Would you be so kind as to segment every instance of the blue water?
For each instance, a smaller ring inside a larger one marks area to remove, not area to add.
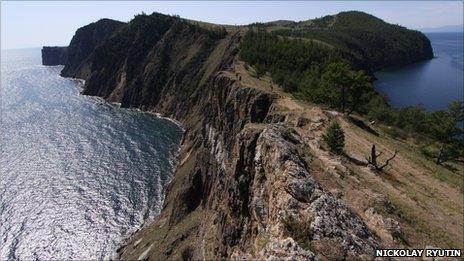
[[[183,130],[173,123],[135,110],[120,109],[97,98],[79,95],[81,86],[78,81],[59,77],[60,67],[41,66],[40,49],[26,50],[1,51],[1,98],[0,213],[0,259],[42,260],[101,259],[110,257],[127,236],[147,221],[154,218],[160,211],[166,186],[170,179],[176,162],[176,155]]]
[[[375,73],[378,80],[374,82],[376,89],[382,93],[387,95],[389,99],[389,103],[394,107],[401,107],[411,105],[418,105],[422,104],[425,109],[429,111],[446,108],[450,102],[458,100],[463,100],[464,92],[463,94],[464,84],[463,78],[464,68],[464,56],[463,33],[431,33],[426,35],[431,41],[432,46],[435,58],[427,61],[399,68],[393,68]]]

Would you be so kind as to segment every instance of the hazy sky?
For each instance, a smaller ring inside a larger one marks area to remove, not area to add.
[[[191,1],[175,2],[170,1],[158,2],[126,2],[120,1],[114,2],[106,1],[98,2],[94,1],[66,2],[51,1],[45,2],[36,1],[30,2],[23,2],[1,1],[1,49],[36,47],[44,45],[67,45],[72,37],[76,29],[89,23],[105,17],[128,22],[134,15],[141,12],[150,13],[155,11],[167,14],[177,14],[185,18],[225,24],[246,24],[259,21],[263,22],[281,19],[294,20],[304,20],[348,10],[358,10],[367,12],[383,19],[388,22],[402,25],[414,29],[463,24],[463,1],[386,1],[380,2],[352,1],[319,2],[315,1],[305,2],[274,1],[270,2],[260,1],[249,2],[241,1],[214,1],[195,2]]]

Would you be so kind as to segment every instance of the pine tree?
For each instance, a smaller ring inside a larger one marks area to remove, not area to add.
[[[342,154],[343,152],[345,141],[344,132],[340,126],[337,122],[334,122],[328,127],[324,136],[324,141],[326,142],[330,149],[330,151],[336,154]]]

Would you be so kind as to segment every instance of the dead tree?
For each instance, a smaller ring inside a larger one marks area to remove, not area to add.
[[[375,144],[374,143],[371,149],[371,154],[369,158],[366,158],[368,165],[372,166],[375,170],[380,171],[382,171],[385,167],[389,165],[390,161],[394,159],[396,156],[398,152],[398,150],[395,150],[393,155],[389,158],[388,158],[384,164],[379,166],[377,159],[383,152],[381,152],[377,153]]]

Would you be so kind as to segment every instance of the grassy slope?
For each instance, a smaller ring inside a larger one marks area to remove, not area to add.
[[[381,163],[392,154],[395,149],[399,150],[398,155],[382,173],[375,173],[366,167],[355,164],[349,158],[332,155],[319,146],[326,123],[319,127],[315,126],[296,128],[302,136],[306,138],[308,145],[308,153],[315,157],[317,169],[314,174],[318,181],[328,190],[337,190],[348,205],[361,216],[365,219],[365,210],[372,206],[385,217],[390,217],[400,222],[405,235],[403,239],[392,242],[392,246],[398,246],[399,241],[403,241],[403,246],[420,247],[430,246],[464,248],[462,240],[464,233],[464,227],[462,220],[464,209],[464,166],[460,164],[456,165],[454,171],[445,166],[436,165],[432,160],[426,158],[420,151],[418,146],[411,141],[394,139],[384,132],[385,126],[369,126],[379,133],[378,137],[350,123],[341,114],[331,118],[341,122],[346,135],[346,154],[352,158],[362,160],[369,155],[372,144],[376,143],[378,151],[385,151],[379,159]],[[256,88],[276,92],[281,98],[277,103],[277,109],[287,115],[286,122],[296,122],[299,117],[305,117],[310,119],[322,118],[327,114],[327,110],[309,103],[293,99],[290,94],[285,93],[276,85],[271,82],[268,76],[256,79],[252,68],[246,69],[244,62],[238,62],[234,69],[242,76],[241,82],[243,86]],[[394,210],[385,207],[386,202],[394,208]],[[233,72],[227,72],[231,77],[235,77]],[[375,232],[378,228],[371,227]],[[377,232],[382,235],[382,230]]]
[[[455,165],[453,170],[449,167],[437,165],[421,153],[418,146],[409,140],[400,140],[392,138],[384,132],[385,126],[369,126],[379,133],[378,137],[352,124],[341,115],[330,117],[340,122],[345,132],[346,140],[346,153],[349,157],[332,155],[320,146],[321,138],[327,122],[320,126],[316,124],[302,127],[296,127],[297,131],[305,138],[308,144],[308,153],[314,156],[316,169],[313,174],[325,189],[337,191],[348,205],[362,217],[366,219],[365,210],[372,207],[385,218],[390,217],[400,222],[405,235],[400,239],[390,242],[392,246],[411,247],[424,247],[428,246],[464,248],[462,240],[464,233],[464,229],[462,221],[464,209],[464,166],[460,164]],[[278,109],[287,115],[286,121],[295,122],[300,116],[312,119],[322,118],[328,111],[303,101],[294,100],[289,94],[281,92],[278,87],[270,83],[269,77],[264,77],[260,80],[254,78],[252,69],[247,70],[242,66],[235,67],[243,75],[247,75],[242,81],[244,85],[252,86],[262,89],[267,89],[277,93],[282,97],[278,102]],[[382,162],[392,154],[395,149],[399,150],[398,155],[382,173],[377,173],[364,166],[354,164],[350,157],[359,160],[364,160],[369,155],[371,146],[376,143],[378,151],[385,151],[378,161]],[[374,226],[370,226],[381,239],[383,232]]]
[[[380,212],[401,222],[405,232],[405,239],[406,245],[421,247],[429,245],[444,247],[463,247],[462,243],[463,227],[462,221],[463,205],[463,175],[461,170],[454,172],[443,166],[439,166],[423,156],[417,146],[408,141],[391,139],[378,128],[381,137],[374,136],[354,126],[344,123],[347,136],[347,153],[357,158],[361,158],[368,153],[372,143],[378,144],[379,149],[384,151],[388,156],[397,148],[400,152],[391,165],[384,173],[373,173],[367,169],[356,166],[350,166],[356,174],[360,175],[361,189],[367,193],[379,193],[388,197],[395,209],[389,211],[383,206],[374,203],[374,207]],[[461,164],[458,168],[463,169]]]

